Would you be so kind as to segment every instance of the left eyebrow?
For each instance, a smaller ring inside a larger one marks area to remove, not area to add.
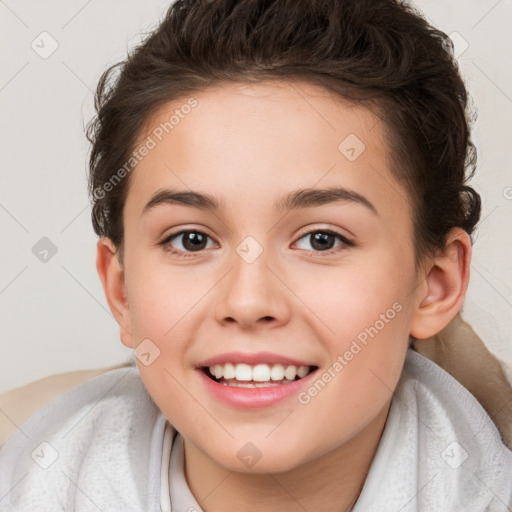
[[[379,216],[378,212],[374,205],[365,197],[354,191],[341,187],[330,187],[321,189],[307,188],[294,191],[279,200],[273,207],[279,211],[304,208],[315,207],[337,202],[351,202],[362,205],[371,211],[374,215]]]
[[[375,215],[379,216],[377,209],[368,199],[356,192],[342,187],[333,187],[321,189],[307,188],[292,191],[281,198],[274,204],[274,208],[278,211],[316,207],[337,202],[351,202],[365,206],[368,209]],[[193,191],[180,191],[168,189],[162,189],[157,192],[143,208],[142,214],[144,214],[158,205],[163,204],[175,204],[192,207],[207,211],[220,211],[222,202],[214,196],[206,193],[201,193]]]

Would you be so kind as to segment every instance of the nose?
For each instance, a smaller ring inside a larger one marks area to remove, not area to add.
[[[236,253],[233,259],[233,266],[225,278],[220,282],[215,309],[216,320],[226,326],[233,324],[244,330],[257,330],[263,328],[273,328],[285,325],[290,319],[290,293],[282,280],[278,276],[280,270],[270,267],[264,252],[253,263],[246,262]]]

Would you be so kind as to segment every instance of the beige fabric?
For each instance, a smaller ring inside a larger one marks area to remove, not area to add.
[[[0,395],[0,446],[4,444],[9,437],[14,433],[17,428],[35,412],[45,404],[57,396],[74,387],[100,374],[111,370],[129,365],[128,363],[121,365],[92,370],[73,371],[49,376],[38,380],[29,384],[14,389]]]
[[[434,337],[423,340],[416,340],[413,345],[414,349],[440,366],[454,377],[475,396],[496,424],[506,445],[512,449],[512,389],[503,371],[499,361],[489,352],[482,341],[467,322],[458,314],[446,328]],[[0,447],[21,424],[37,410],[53,398],[85,381],[114,368],[119,368],[131,364],[127,363],[122,365],[100,369],[70,372],[50,376],[0,395]]]

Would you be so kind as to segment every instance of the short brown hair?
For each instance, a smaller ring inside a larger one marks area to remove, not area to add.
[[[449,229],[459,226],[471,235],[480,216],[480,196],[467,183],[476,168],[476,150],[470,139],[468,95],[453,54],[453,45],[445,33],[431,26],[420,13],[406,3],[393,0],[177,0],[171,5],[159,26],[123,61],[106,70],[99,81],[95,99],[97,115],[89,124],[87,134],[92,146],[90,158],[89,191],[92,202],[92,221],[96,234],[110,238],[122,256],[123,236],[123,209],[130,181],[129,176],[100,197],[95,193],[126,163],[145,122],[162,105],[223,82],[302,81],[321,86],[342,98],[363,104],[383,118],[392,161],[391,170],[408,191],[413,214],[415,250],[418,263],[423,255],[444,247]]]

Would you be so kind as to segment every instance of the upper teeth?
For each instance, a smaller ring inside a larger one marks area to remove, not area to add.
[[[219,364],[209,367],[210,373],[218,379],[235,379],[239,381],[254,381],[258,382],[275,381],[279,381],[285,378],[288,380],[294,380],[297,375],[301,378],[305,376],[309,373],[309,366],[299,366],[291,365],[285,366],[281,364],[268,365],[266,364],[258,364],[254,366],[246,364],[237,364],[227,363],[225,364]]]

